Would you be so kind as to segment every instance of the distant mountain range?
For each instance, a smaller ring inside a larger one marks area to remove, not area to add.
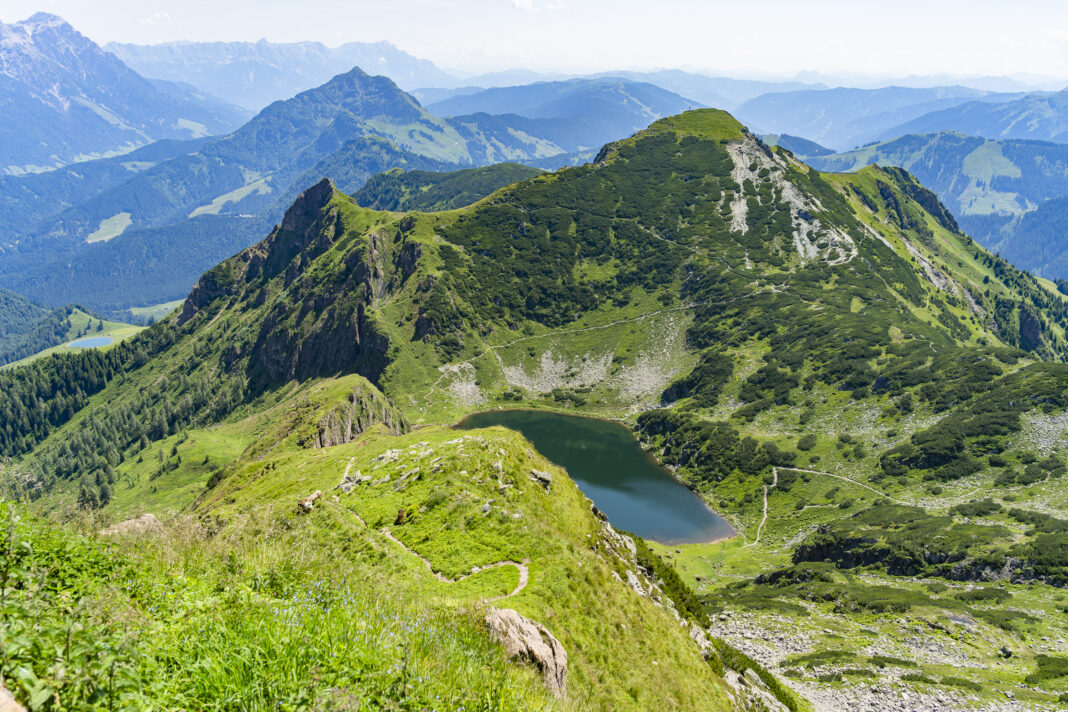
[[[38,13],[24,21],[0,25],[0,101],[4,117],[0,125],[0,174],[19,174],[44,170],[90,157],[118,154],[160,139],[180,139],[228,133],[248,118],[247,112],[190,86],[149,82],[54,15]]]
[[[888,87],[876,89],[843,88],[795,91],[765,94],[742,103],[735,112],[751,129],[766,133],[787,133],[805,138],[837,150],[848,150],[888,134],[898,137],[902,133],[895,128],[908,121],[937,110],[956,106],[989,95],[983,91],[957,86],[929,88]]]
[[[816,90],[828,88],[824,84],[789,81],[766,81],[716,77],[675,70],[663,70],[654,72],[616,71],[584,76],[571,76],[518,71],[508,71],[471,77],[457,84],[438,87],[422,87],[411,91],[424,104],[441,103],[450,98],[471,95],[489,88],[514,88],[524,85],[562,83],[573,80],[623,79],[633,82],[649,83],[668,91],[690,99],[702,105],[731,109],[748,100],[763,94],[799,90]]]
[[[449,123],[465,133],[469,140],[482,137],[482,143],[504,148],[515,141],[517,129],[527,136],[545,140],[564,153],[596,152],[603,144],[636,131],[657,118],[682,112],[699,105],[696,101],[686,99],[652,84],[617,78],[600,78],[538,83],[520,86],[488,89],[474,93],[459,95],[428,105],[427,109],[436,115],[450,117]],[[497,151],[481,156],[481,162],[523,159],[513,151]]]
[[[283,100],[324,83],[334,76],[358,66],[369,73],[386,75],[402,88],[409,89],[425,86],[456,86],[457,80],[439,69],[432,63],[403,52],[388,42],[366,43],[352,42],[333,49],[317,42],[277,44],[262,40],[258,42],[176,42],[154,45],[110,43],[105,48],[144,76],[188,83],[219,96],[223,96],[252,111],[257,111],[277,100]]]
[[[950,130],[993,139],[1030,139],[1068,143],[1068,90],[1055,93],[1037,93],[1009,96],[1009,100],[997,100],[1000,95],[963,103],[919,116],[884,133],[880,138],[887,139],[910,133],[927,133]]]
[[[677,113],[693,103],[652,85],[617,79],[579,80],[503,91],[511,99],[491,109],[512,105],[535,116],[476,114],[446,119],[436,117],[384,76],[373,77],[356,68],[289,100],[272,104],[235,132],[220,139],[155,144],[119,158],[104,159],[25,178],[0,179],[0,223],[7,227],[0,241],[0,283],[40,301],[58,304],[77,302],[111,313],[123,308],[166,301],[181,295],[205,268],[254,242],[276,222],[297,194],[326,175],[344,190],[356,193],[370,176],[391,169],[446,171],[509,160],[553,168],[591,158],[600,147],[663,115]]]
[[[1068,278],[1068,205],[1068,144],[1015,139],[1000,141],[954,132],[941,132],[922,135],[909,135],[841,154],[807,157],[806,162],[822,171],[855,171],[872,164],[904,167],[936,193],[966,231],[989,249],[999,252],[1015,264],[1051,278]]]

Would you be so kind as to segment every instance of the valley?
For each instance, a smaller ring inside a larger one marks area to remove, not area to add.
[[[397,602],[432,618],[451,610],[478,629],[479,606],[512,607],[544,627],[567,653],[567,673],[540,657],[531,676],[497,691],[505,708],[648,709],[652,694],[670,709],[763,705],[769,709],[1056,709],[1063,682],[1040,671],[1065,655],[1063,527],[1067,310],[1062,295],[980,248],[958,229],[950,214],[905,171],[868,167],[854,174],[818,174],[788,153],[767,147],[727,114],[705,109],[658,121],[629,139],[605,146],[594,164],[529,177],[469,206],[441,212],[379,212],[361,207],[326,180],[302,193],[271,236],[206,273],[176,313],[98,356],[47,359],[16,377],[0,377],[7,400],[36,383],[49,400],[8,417],[18,435],[2,441],[6,492],[29,496],[49,516],[72,516],[89,530],[151,512],[168,532],[158,546],[174,547],[173,539],[210,544],[235,563],[228,583],[211,583],[222,571],[170,554],[144,568],[231,591],[244,576],[283,587],[257,589],[270,606],[309,585],[321,563],[343,554],[363,575],[397,589]],[[596,508],[550,457],[564,430],[550,411],[607,417],[631,427],[643,446],[726,520],[699,538],[621,533],[608,503]],[[508,408],[549,420],[530,445],[519,433],[485,425],[511,422]],[[73,412],[58,407],[69,395],[43,387],[54,368],[70,368],[80,398]],[[159,665],[137,673],[162,694],[194,694]],[[345,694],[347,672],[332,669],[317,694]],[[301,564],[270,568],[292,546],[317,549]],[[140,550],[145,535],[115,542],[123,556],[150,556]],[[285,680],[270,678],[270,694],[298,700]],[[411,608],[400,589],[416,591],[427,608]],[[329,591],[345,591],[351,576],[330,577]],[[406,678],[413,696],[439,688]],[[460,431],[447,427],[467,414],[483,412]],[[232,609],[235,616],[253,615],[251,600]],[[197,689],[225,694],[222,680]],[[194,605],[197,589],[173,593]]]
[[[125,8],[104,0],[91,9],[64,5],[74,24],[49,13],[0,17],[0,531],[0,712],[192,711],[522,712],[1052,712],[1068,705],[1068,265],[1063,214],[1068,201],[1067,66],[1054,51],[1067,10],[1025,1],[1008,14],[930,4],[880,9],[806,4],[603,6],[589,0],[492,3],[318,3]]]

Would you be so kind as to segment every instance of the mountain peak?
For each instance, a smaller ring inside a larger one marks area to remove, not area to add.
[[[729,141],[742,139],[748,132],[743,125],[727,112],[719,109],[694,109],[682,113],[657,120],[646,129],[637,133],[629,138],[607,144],[603,147],[596,157],[594,162],[599,163],[609,158],[616,153],[621,146],[633,143],[644,137],[673,132],[679,136],[691,136],[701,139],[725,143]]]
[[[691,135],[700,138],[722,142],[741,139],[745,132],[743,125],[728,112],[718,109],[694,109],[674,116],[666,117],[655,122],[648,129],[649,133],[673,132],[683,135]]]
[[[302,192],[286,212],[281,224],[282,230],[293,230],[299,225],[306,224],[311,216],[315,215],[331,201],[338,192],[336,187],[332,180],[324,177],[316,184]]]
[[[16,24],[27,26],[45,26],[70,25],[63,18],[57,15],[45,12],[36,12],[25,20]]]

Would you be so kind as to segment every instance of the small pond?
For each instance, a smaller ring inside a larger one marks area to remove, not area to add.
[[[542,455],[566,470],[579,487],[605,514],[613,526],[665,544],[706,542],[734,535],[733,529],[724,519],[711,510],[701,498],[676,480],[648,453],[642,450],[630,430],[616,423],[600,419],[529,410],[501,410],[474,414],[461,421],[458,428],[469,429],[499,425],[522,433]]]
[[[113,343],[113,338],[108,336],[95,336],[82,338],[68,343],[67,348],[96,348],[106,346]]]

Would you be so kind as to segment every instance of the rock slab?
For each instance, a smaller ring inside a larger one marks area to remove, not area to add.
[[[26,712],[26,710],[0,682],[0,712]]]
[[[567,657],[566,652],[558,640],[541,624],[524,617],[514,610],[490,608],[485,616],[485,622],[493,638],[503,645],[510,658],[529,661],[540,669],[549,688],[558,696],[562,696],[565,690],[567,667]]]

